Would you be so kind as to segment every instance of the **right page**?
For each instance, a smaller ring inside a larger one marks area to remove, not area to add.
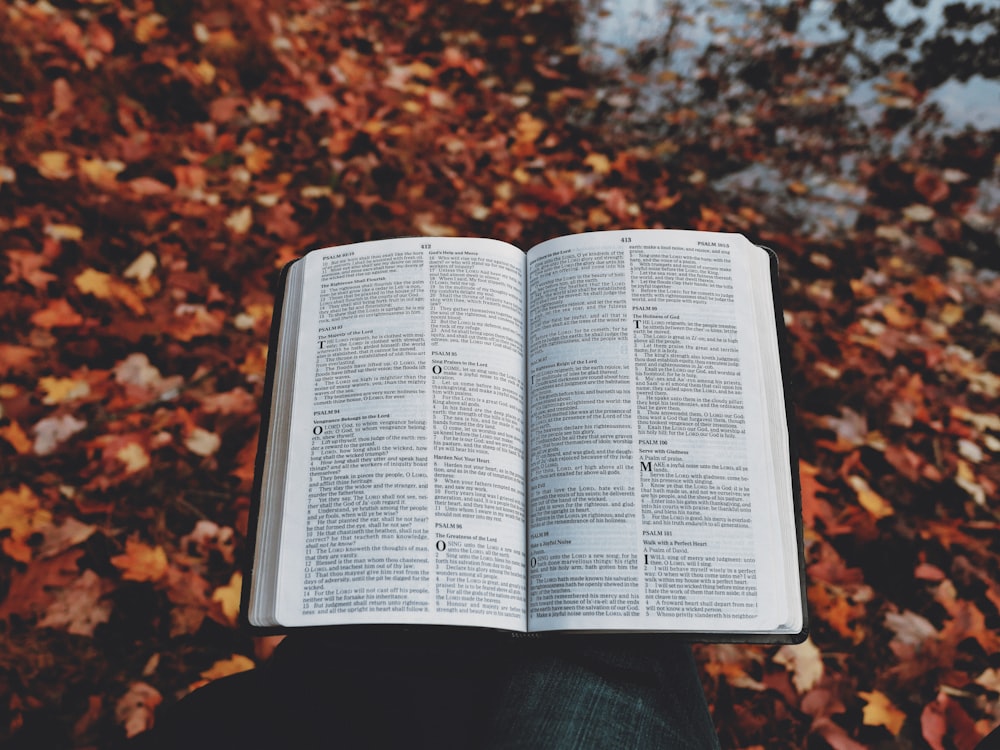
[[[533,248],[528,254],[529,502],[529,630],[663,630],[692,633],[795,634],[804,628],[796,517],[769,254],[740,235],[672,230],[594,232],[555,239]]]

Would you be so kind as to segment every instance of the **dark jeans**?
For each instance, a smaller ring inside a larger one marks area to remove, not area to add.
[[[354,628],[293,634],[280,643],[271,659],[259,668],[208,684],[161,714],[154,729],[128,743],[129,750],[220,748],[592,748],[719,748],[689,646],[658,636],[562,635],[527,638],[450,628],[417,630]]]

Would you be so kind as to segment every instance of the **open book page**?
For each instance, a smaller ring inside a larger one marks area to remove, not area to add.
[[[463,624],[512,629],[525,628],[524,425],[524,255],[514,247],[491,239],[414,238],[363,243],[309,253],[295,275],[301,307],[289,429],[276,608],[280,624],[385,623]]]
[[[767,632],[788,626],[793,598],[785,590],[796,549],[781,529],[778,506],[791,519],[791,489],[787,477],[787,448],[767,254],[739,235],[653,230],[599,232],[550,240],[529,252],[529,629],[606,629]],[[755,282],[772,316],[756,308],[751,287]],[[785,458],[773,456],[774,443],[783,441]],[[777,379],[777,391],[765,388],[765,378]]]

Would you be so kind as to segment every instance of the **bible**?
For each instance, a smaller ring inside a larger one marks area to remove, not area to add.
[[[448,625],[516,631],[667,632],[691,639],[796,642],[806,634],[801,509],[781,346],[784,334],[775,255],[739,234],[647,229],[591,232],[550,239],[525,251],[495,239],[445,237],[401,238],[317,249],[284,267],[277,291],[248,539],[252,547],[241,603],[244,623],[258,629],[340,625]]]

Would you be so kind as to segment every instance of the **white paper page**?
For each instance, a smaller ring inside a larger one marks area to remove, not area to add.
[[[529,407],[530,411],[529,576],[531,629],[629,628],[710,631],[767,631],[787,619],[787,603],[771,550],[777,536],[773,465],[763,443],[771,439],[769,423],[762,409],[762,376],[751,304],[746,286],[745,253],[762,253],[739,235],[643,230],[632,232],[600,232],[549,241],[529,253]]]
[[[366,243],[314,252],[307,256],[297,363],[279,576],[278,619],[284,624],[369,623],[462,624],[513,629],[524,628],[524,460],[523,255],[515,247],[491,240],[447,238],[413,238]]]

